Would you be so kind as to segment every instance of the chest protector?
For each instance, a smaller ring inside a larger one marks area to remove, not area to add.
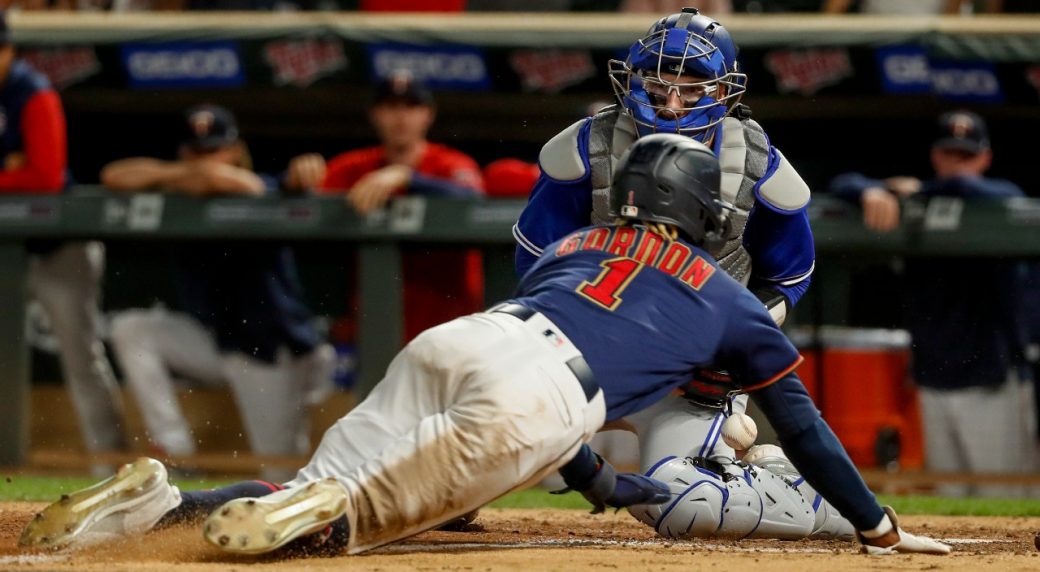
[[[769,142],[762,128],[754,120],[725,117],[716,136],[722,136],[719,158],[722,173],[721,197],[735,207],[736,211],[730,213],[730,229],[725,243],[719,248],[710,252],[729,275],[746,285],[751,274],[751,258],[742,245],[742,237],[750,211],[755,201],[753,188],[766,172],[768,162]],[[593,212],[591,218],[591,224],[608,224],[613,221],[609,213],[609,190],[615,168],[622,154],[638,138],[634,125],[615,105],[605,109],[593,117],[589,135],[588,155],[591,174]]]

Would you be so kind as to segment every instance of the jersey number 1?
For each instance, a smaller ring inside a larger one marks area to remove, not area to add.
[[[612,311],[622,302],[620,295],[642,268],[643,264],[629,258],[619,257],[606,260],[600,263],[604,269],[593,282],[584,281],[575,289],[580,295],[605,308]]]

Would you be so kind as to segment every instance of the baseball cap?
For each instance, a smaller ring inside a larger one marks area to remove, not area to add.
[[[373,101],[373,105],[391,101],[400,101],[416,105],[434,105],[433,94],[426,85],[407,70],[393,70],[377,84]]]
[[[185,129],[181,144],[197,151],[213,151],[234,143],[239,140],[239,134],[236,119],[230,111],[220,106],[208,104],[204,104],[188,109],[185,114]]]
[[[988,131],[985,123],[979,115],[963,110],[945,113],[939,117],[937,125],[937,133],[932,147],[959,150],[974,154],[978,154],[990,147]]]

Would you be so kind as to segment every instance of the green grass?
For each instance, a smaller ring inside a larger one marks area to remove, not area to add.
[[[994,499],[972,498],[951,498],[924,496],[897,496],[879,495],[878,499],[883,504],[889,504],[900,514],[907,514],[967,516],[1040,516],[1040,499]]]
[[[52,477],[5,475],[0,474],[0,501],[48,501],[57,499],[62,494],[77,490],[94,484],[98,480],[88,477]],[[220,480],[181,479],[173,481],[183,490],[193,490],[217,487],[227,484],[232,481]]]
[[[558,495],[554,495],[543,489],[530,489],[510,494],[493,502],[488,506],[499,508],[550,508],[591,510],[591,505],[579,493],[574,492]]]
[[[892,505],[899,514],[953,515],[962,516],[1040,516],[1040,499],[988,499],[968,498],[960,499],[924,496],[889,496],[883,495],[878,497],[882,503]],[[5,476],[0,473],[0,501],[47,501],[56,499],[62,494],[94,484],[94,479],[78,477]],[[548,508],[589,510],[590,506],[577,492],[554,496],[539,488],[510,494],[494,502],[490,506],[500,508]],[[225,480],[182,479],[174,482],[185,491],[217,487],[230,482]]]

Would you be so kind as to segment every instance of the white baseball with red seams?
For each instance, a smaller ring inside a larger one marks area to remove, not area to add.
[[[725,421],[722,426],[721,433],[724,442],[735,450],[746,450],[753,446],[757,436],[757,426],[754,420],[750,417],[743,413],[737,412],[733,412]]]

